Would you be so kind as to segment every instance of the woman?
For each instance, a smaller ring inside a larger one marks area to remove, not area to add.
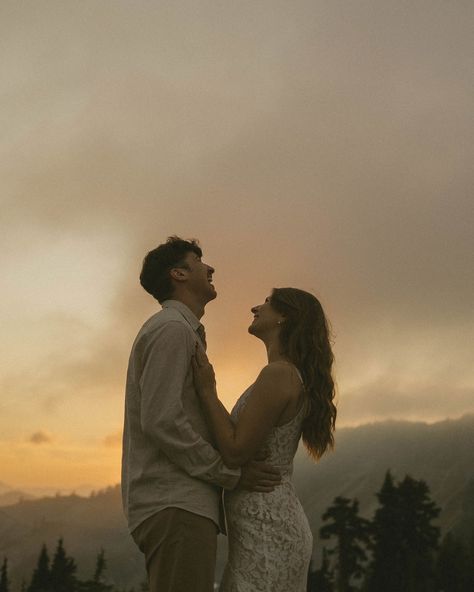
[[[312,537],[308,522],[291,482],[293,460],[301,436],[312,458],[318,459],[333,443],[336,414],[334,402],[334,382],[331,372],[333,360],[327,322],[319,301],[309,293],[293,288],[274,289],[264,304],[251,308],[255,317],[248,331],[263,341],[267,349],[268,365],[263,368],[254,384],[249,387],[239,399],[230,416],[217,397],[214,372],[204,352],[197,350],[193,360],[194,378],[197,391],[220,453],[228,467],[240,467],[255,457],[265,455],[266,462],[280,469],[282,481],[271,493],[265,493],[237,490],[226,493],[225,502],[229,533],[229,555],[220,590],[224,592],[251,592],[255,591],[288,592],[305,592],[308,568],[312,550]]]

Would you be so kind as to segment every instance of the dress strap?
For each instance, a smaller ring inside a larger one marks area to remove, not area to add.
[[[295,365],[295,364],[288,360],[285,360],[285,362],[295,370],[301,383],[303,387],[304,388],[305,388],[304,381],[302,375],[300,371]]]
[[[294,367],[299,378],[303,386],[304,386],[304,383],[301,372],[300,371],[296,366],[292,366]]]

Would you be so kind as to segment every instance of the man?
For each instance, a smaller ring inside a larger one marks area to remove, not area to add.
[[[213,588],[217,537],[218,530],[224,531],[220,502],[221,487],[231,489],[237,486],[258,491],[271,491],[279,481],[278,472],[263,463],[254,461],[242,469],[228,469],[211,443],[211,436],[205,422],[194,387],[191,359],[196,347],[205,348],[204,328],[200,322],[206,304],[218,295],[212,283],[213,268],[202,261],[202,252],[197,242],[170,237],[167,242],[146,254],[140,278],[141,285],[162,304],[162,310],[151,317],[141,328],[132,347],[127,376],[122,468],[122,492],[124,509],[132,536],[145,556],[151,592],[211,592]]]

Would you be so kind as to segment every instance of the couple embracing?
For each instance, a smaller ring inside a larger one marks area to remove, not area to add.
[[[206,355],[206,339],[201,319],[206,305],[218,295],[212,283],[213,268],[202,260],[202,252],[197,242],[173,237],[146,255],[140,277],[141,284],[163,307],[142,326],[132,347],[127,374],[122,471],[123,504],[131,535],[145,556],[151,592],[213,592],[217,534],[228,531],[229,553],[220,592],[305,592],[313,541],[308,522],[291,482],[293,459],[301,437],[310,455],[317,460],[332,444],[335,424],[334,383],[331,372],[333,360],[327,322],[319,301],[306,291],[290,288],[274,289],[263,303],[252,308],[253,320],[248,330],[265,344],[269,361],[229,414],[218,398],[213,368]]]

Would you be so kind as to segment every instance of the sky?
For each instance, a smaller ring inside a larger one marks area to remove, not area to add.
[[[0,412],[0,482],[28,489],[98,487],[118,482],[125,373],[130,347],[141,324],[160,307],[137,283],[142,257],[172,234],[200,239],[205,261],[214,267],[218,298],[207,306],[204,322],[221,398],[229,409],[266,362],[263,345],[247,333],[251,306],[262,302],[274,287],[292,286],[310,291],[319,297],[332,325],[340,427],[393,418],[432,422],[474,412],[473,316],[473,170],[474,13],[471,0],[359,1],[190,1],[30,1],[0,3],[1,70],[0,147],[1,202],[0,261],[2,272]]]

